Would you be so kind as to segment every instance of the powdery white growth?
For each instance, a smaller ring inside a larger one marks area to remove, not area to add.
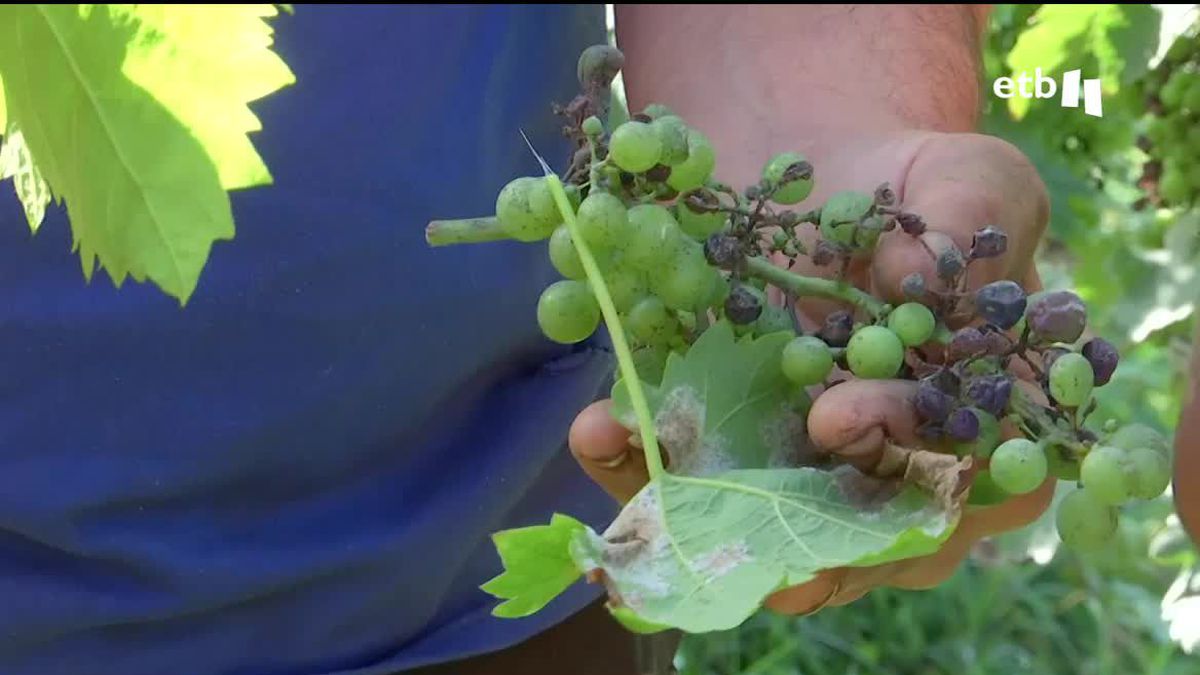
[[[693,388],[679,385],[665,394],[655,420],[659,440],[668,454],[670,470],[673,474],[699,477],[715,475],[736,468],[737,464],[727,450],[725,442],[717,434],[705,434],[706,412],[704,403]]]
[[[743,539],[725,544],[719,545],[711,551],[697,557],[690,565],[694,572],[707,578],[710,582],[719,578],[752,559],[748,545]]]

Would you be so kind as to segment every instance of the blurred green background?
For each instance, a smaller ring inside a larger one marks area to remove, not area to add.
[[[1052,220],[1038,260],[1047,287],[1075,289],[1087,302],[1093,330],[1115,341],[1124,356],[1113,386],[1104,388],[1099,417],[1147,423],[1171,435],[1181,409],[1200,279],[1200,94],[1200,25],[1195,5],[996,5],[984,46],[984,72],[980,83],[986,103],[982,129],[1017,144],[1036,164],[1052,195]],[[1200,675],[1200,574],[1196,552],[1173,515],[1171,495],[1124,512],[1120,538],[1107,551],[1083,557],[1059,549],[1051,515],[1028,529],[981,544],[948,584],[926,592],[880,590],[847,607],[829,609],[809,618],[784,618],[764,612],[737,630],[686,638],[675,661],[682,675],[992,675],[1027,674]],[[1060,98],[1000,100],[991,90],[994,79],[1037,69],[1061,82],[1061,73],[1081,68],[1083,77],[1102,79],[1103,118],[1087,117],[1081,108],[1061,108]],[[1170,96],[1195,100],[1189,111],[1163,110],[1160,91],[1177,71],[1186,91]]]

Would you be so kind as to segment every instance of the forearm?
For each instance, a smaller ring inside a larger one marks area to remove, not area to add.
[[[831,153],[822,145],[826,140],[910,130],[969,131],[975,127],[979,111],[979,43],[986,7],[962,5],[864,6],[618,6],[618,42],[627,56],[625,82],[632,110],[654,101],[665,103],[712,137],[719,153],[753,156],[756,162],[782,149],[797,149],[818,160]]]

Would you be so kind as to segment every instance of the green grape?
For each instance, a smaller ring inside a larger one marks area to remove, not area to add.
[[[656,119],[649,125],[658,134],[661,145],[661,155],[659,163],[669,166],[676,166],[688,158],[687,127],[681,118],[671,115],[666,115]]]
[[[1092,367],[1086,358],[1077,353],[1067,353],[1055,360],[1050,369],[1049,376],[1049,383],[1050,393],[1059,404],[1069,407],[1077,407],[1083,405],[1090,395],[1094,384],[1094,375]]]
[[[596,116],[592,115],[585,119],[581,125],[581,130],[588,136],[593,137],[597,137],[603,134],[604,129],[602,121]]]
[[[783,349],[781,360],[781,367],[785,376],[794,383],[803,386],[815,385],[824,381],[831,371],[833,366],[832,352],[824,341],[814,336],[805,336],[792,339]]]
[[[639,300],[650,293],[649,283],[644,272],[623,264],[614,267],[604,275],[612,301],[618,312],[627,312]]]
[[[1188,202],[1192,192],[1191,183],[1186,173],[1181,169],[1172,166],[1164,168],[1158,183],[1158,191],[1163,200],[1172,204],[1184,204]]]
[[[694,239],[703,240],[724,229],[727,221],[727,214],[723,212],[716,212],[696,213],[680,200],[675,206],[674,211],[683,232]]]
[[[624,203],[617,197],[605,192],[593,191],[580,205],[576,219],[579,231],[587,244],[598,247],[618,247],[624,245],[630,231],[628,216]]]
[[[1081,551],[1095,551],[1111,541],[1116,533],[1118,524],[1118,513],[1116,508],[1100,502],[1087,490],[1079,489],[1070,493],[1059,503],[1056,514],[1056,525],[1058,533],[1064,544],[1073,549]]]
[[[636,121],[628,121],[617,127],[612,133],[609,142],[609,158],[623,170],[633,173],[639,173],[649,170],[659,163],[662,147],[660,136],[649,124]]]
[[[1131,451],[1141,447],[1151,448],[1169,460],[1171,455],[1170,448],[1165,438],[1158,432],[1149,426],[1138,423],[1134,423],[1123,426],[1113,433],[1105,444]]]
[[[640,343],[646,345],[667,345],[677,332],[679,327],[678,319],[657,297],[647,296],[638,301],[629,311],[625,324],[631,335]]]
[[[924,344],[931,338],[936,325],[936,321],[932,312],[924,304],[909,302],[896,307],[888,316],[887,325],[901,340],[905,346],[914,347]]]
[[[832,195],[820,209],[820,232],[824,239],[850,247],[855,246],[855,236],[858,221],[867,215],[875,202],[872,195],[854,191],[842,191]]]
[[[977,437],[972,441],[955,443],[954,447],[956,455],[963,457],[971,455],[982,458],[990,457],[1000,442],[1001,431],[999,422],[995,416],[979,408],[969,407],[979,422],[979,429]]]
[[[868,216],[853,230],[854,234],[853,242],[855,247],[862,250],[869,250],[874,248],[883,232],[883,221],[881,217],[877,216]]]
[[[808,197],[813,188],[813,181],[811,177],[791,181],[779,187],[773,194],[772,201],[780,204],[789,205],[799,203]],[[784,174],[788,167],[794,164],[808,161],[802,154],[791,152],[777,154],[771,158],[764,167],[761,176],[772,184],[778,184],[782,179]]]
[[[670,308],[685,311],[694,311],[704,308],[712,294],[712,285],[721,281],[719,273],[716,269],[708,265],[700,246],[691,241],[677,245],[675,254],[652,277],[652,288],[656,295]]]
[[[753,334],[760,336],[781,332],[796,333],[791,313],[784,307],[775,305],[764,305],[761,315],[751,325]]]
[[[1133,498],[1147,500],[1153,499],[1161,495],[1171,483],[1172,474],[1170,463],[1167,457],[1151,448],[1143,447],[1128,451],[1129,487]]]
[[[683,234],[671,213],[665,207],[655,204],[640,204],[628,210],[628,218],[632,231],[625,244],[625,259],[636,268],[649,272],[658,272],[676,254],[685,240]]]
[[[695,129],[689,129],[687,136],[688,155],[686,160],[672,167],[667,183],[671,188],[681,193],[700,187],[709,179],[715,166],[715,152],[708,138]]]
[[[1182,107],[1193,112],[1200,112],[1200,77],[1193,76],[1187,89],[1182,96]]]
[[[572,242],[570,233],[565,224],[559,226],[550,237],[548,247],[549,257],[554,268],[565,278],[581,280],[586,278],[586,273],[575,247]]]
[[[537,307],[537,320],[542,331],[551,340],[565,344],[577,343],[589,337],[597,329],[600,319],[600,311],[587,283],[574,280],[564,280],[553,283],[544,290],[539,299]]]
[[[1049,444],[1045,450],[1049,473],[1057,479],[1065,481],[1078,481],[1080,477],[1080,462],[1076,461],[1065,446]]]
[[[1047,479],[1048,467],[1045,455],[1041,447],[1032,441],[1022,438],[1015,438],[1004,442],[995,449],[990,458],[989,471],[995,484],[1009,494],[1024,494],[1035,490]]]
[[[534,177],[520,177],[510,182],[502,189],[497,198],[495,210],[497,219],[507,235],[519,241],[528,242],[543,240],[550,236],[561,221],[561,217],[545,179]]]
[[[1080,482],[1098,501],[1117,507],[1131,499],[1131,486],[1127,451],[1111,446],[1094,446],[1082,461],[1080,471]]]
[[[895,377],[904,361],[905,349],[899,337],[888,328],[872,325],[861,328],[853,334],[846,348],[846,357],[850,370],[858,377],[864,379],[885,379]]]

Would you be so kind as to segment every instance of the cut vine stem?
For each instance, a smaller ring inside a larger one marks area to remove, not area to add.
[[[886,304],[846,282],[799,275],[788,271],[761,257],[751,256],[746,259],[745,273],[769,283],[798,297],[819,297],[849,303],[867,312],[874,318],[878,318],[885,313]]]
[[[432,246],[442,246],[469,243],[484,243],[511,239],[494,216],[485,217],[431,221],[426,228],[426,242]]]

